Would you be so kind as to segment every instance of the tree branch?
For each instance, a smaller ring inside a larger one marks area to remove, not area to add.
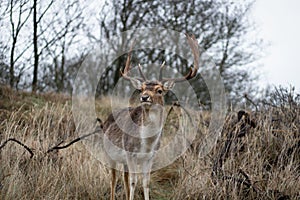
[[[30,154],[30,158],[32,158],[34,154],[32,150],[26,145],[19,141],[13,138],[11,138],[7,139],[7,140],[3,142],[4,143],[0,145],[0,150],[10,141],[15,142],[20,145],[27,150]]]
[[[39,24],[43,17],[52,5],[54,2],[54,0],[52,0],[44,11],[40,16],[37,21],[37,24]]]
[[[49,153],[55,150],[58,150],[67,148],[73,144],[79,141],[84,139],[85,138],[90,136],[100,131],[98,129],[96,130],[95,131],[79,137],[66,144],[67,145],[60,146],[58,146],[64,142],[61,142],[57,144],[57,145],[51,148],[46,152]]]

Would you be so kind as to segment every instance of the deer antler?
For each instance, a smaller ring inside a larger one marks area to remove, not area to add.
[[[144,82],[145,81],[147,80],[143,72],[142,71],[141,66],[139,63],[138,68],[139,72]]]
[[[134,78],[129,76],[128,72],[130,71],[131,67],[131,54],[135,41],[133,41],[130,47],[130,50],[129,50],[127,58],[125,67],[123,73],[120,69],[120,72],[123,78],[127,80],[137,79],[138,80],[142,81],[146,81],[146,78],[142,71],[140,64],[138,65],[138,69],[140,74],[142,78]]]
[[[161,82],[172,81],[176,82],[180,82],[191,79],[196,76],[198,70],[199,64],[199,50],[198,43],[194,35],[190,36],[187,34],[186,33],[187,40],[192,51],[194,59],[194,67],[192,68],[190,68],[190,70],[184,77],[178,78],[162,78],[161,71],[160,72],[160,78]],[[162,66],[160,70],[162,70],[163,66]]]
[[[159,81],[162,81],[163,77],[162,79],[162,73],[165,63],[165,61],[164,61],[161,66],[160,68],[159,75]]]

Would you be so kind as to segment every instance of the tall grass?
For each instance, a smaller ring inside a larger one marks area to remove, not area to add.
[[[282,105],[261,107],[258,112],[252,113],[252,119],[256,124],[255,129],[247,124],[244,118],[238,122],[236,112],[229,112],[222,134],[213,150],[206,156],[199,158],[198,151],[201,137],[195,139],[193,143],[186,153],[179,158],[171,165],[153,172],[151,177],[150,192],[151,199],[271,199],[300,199],[300,128],[299,105],[294,103],[291,107]],[[34,95],[27,93],[15,92],[7,88],[0,88],[1,99],[0,103],[0,145],[9,138],[14,138],[30,148],[34,154],[32,158],[25,148],[12,141],[8,142],[0,151],[0,199],[109,199],[110,192],[109,171],[98,161],[91,156],[89,152],[80,141],[67,148],[47,153],[48,149],[62,142],[68,142],[78,137],[72,117],[70,98],[54,94]],[[110,103],[108,99],[96,101],[97,112],[100,118],[105,119],[110,111]],[[178,124],[177,115],[171,113],[168,119],[168,127],[165,134],[170,136]],[[198,113],[202,115],[199,126],[202,135],[208,130],[209,113]],[[116,194],[118,199],[125,199],[121,173],[119,173],[119,179]],[[142,186],[138,184],[136,199],[143,199]],[[244,136],[237,136],[240,131],[244,131]],[[229,142],[230,146],[226,146]]]

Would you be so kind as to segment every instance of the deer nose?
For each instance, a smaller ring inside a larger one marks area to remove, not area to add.
[[[150,100],[150,96],[148,95],[144,95],[142,96],[141,97],[141,102],[149,102]]]

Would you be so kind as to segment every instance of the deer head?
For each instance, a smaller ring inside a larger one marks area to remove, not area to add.
[[[136,89],[140,91],[140,103],[143,105],[147,105],[158,104],[163,105],[164,103],[163,97],[168,91],[172,89],[172,88],[176,82],[180,82],[191,79],[196,76],[198,69],[199,60],[198,56],[199,52],[198,45],[197,41],[194,36],[190,36],[186,33],[187,40],[190,47],[192,51],[194,58],[194,67],[190,69],[188,73],[184,76],[180,78],[163,78],[162,73],[164,67],[164,63],[161,65],[159,73],[159,79],[153,81],[147,80],[146,76],[143,74],[142,69],[140,65],[138,65],[138,69],[141,77],[140,78],[132,77],[128,74],[131,68],[131,63],[130,63],[133,44],[132,44],[129,52],[124,70],[121,74],[124,79],[129,80]]]

